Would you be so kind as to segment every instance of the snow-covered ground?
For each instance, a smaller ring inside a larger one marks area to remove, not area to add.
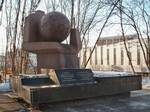
[[[3,83],[0,83],[0,92],[7,92],[11,91],[11,88],[10,83],[11,82],[7,81]]]
[[[148,89],[150,89],[150,78],[148,77],[144,77],[142,80],[142,84],[143,88]]]
[[[93,71],[94,75],[94,77],[111,77],[122,76],[126,76],[131,74],[132,73],[124,72],[119,72],[107,71],[108,72],[100,71]]]

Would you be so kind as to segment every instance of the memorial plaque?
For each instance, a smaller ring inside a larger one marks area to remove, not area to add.
[[[75,72],[75,73],[79,83],[94,83],[93,72],[89,69],[80,69],[76,71]]]
[[[89,69],[61,69],[57,70],[53,70],[55,71],[50,74],[51,78],[56,84],[63,85],[78,84],[83,84],[94,83],[95,81],[93,77],[93,72]]]

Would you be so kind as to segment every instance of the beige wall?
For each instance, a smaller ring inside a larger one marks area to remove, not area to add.
[[[97,51],[97,65],[95,62],[95,51],[93,52],[91,60],[92,60],[92,63],[90,63],[90,60],[87,66],[87,68],[92,68],[94,70],[101,70],[105,71],[106,70],[108,71],[113,69],[112,65],[114,65],[114,48],[116,48],[116,62],[115,69],[117,66],[117,70],[119,70],[119,68],[124,70],[125,71],[132,71],[131,67],[130,67],[128,59],[124,45],[123,41],[118,43],[112,44],[107,45],[99,46],[96,47]],[[138,41],[139,40],[136,39],[128,41],[128,48],[130,51],[132,55],[132,62],[134,66],[136,72],[137,70],[137,72],[141,71],[142,68],[146,68],[145,62],[143,56],[143,54],[141,48],[140,49],[140,65],[137,65],[137,45],[139,45]],[[124,62],[122,66],[121,64],[121,48],[123,48],[124,60]],[[80,55],[80,63],[84,62],[83,61],[83,50],[82,48]],[[103,64],[101,64],[101,47],[103,47]],[[107,49],[109,49],[109,66],[107,63]],[[86,57],[88,58],[90,53],[90,49],[92,49],[92,46],[91,48],[87,48],[87,52]]]

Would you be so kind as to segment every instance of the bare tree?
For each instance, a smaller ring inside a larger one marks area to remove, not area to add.
[[[87,65],[92,55],[92,54],[94,51],[100,38],[104,28],[105,28],[106,25],[111,15],[115,8],[118,4],[118,2],[121,0],[117,0],[112,7],[112,8],[109,13],[103,25],[102,26],[101,30],[100,31],[97,39],[91,52],[89,57],[86,62],[84,67],[85,69]]]
[[[130,53],[127,47],[126,38],[124,32],[123,24],[122,17],[123,19],[122,14],[122,0],[120,2],[120,23],[122,32],[122,36],[124,41],[124,44],[126,51],[129,61],[130,64],[133,72],[135,73],[135,72],[132,62],[130,55]]]
[[[1,0],[0,7],[0,12],[2,10],[4,2],[4,0]]]
[[[144,0],[139,0],[137,1],[133,1],[133,3],[128,4],[125,6],[122,5],[122,8],[118,7],[116,7],[122,11],[122,12],[126,17],[121,19],[127,20],[126,21],[126,25],[131,26],[134,30],[136,32],[139,43],[141,47],[145,62],[146,65],[149,70],[150,70],[150,59],[149,61],[150,54],[149,49],[150,51],[149,45],[150,43],[149,38],[150,40],[149,35],[150,30],[149,21],[149,17],[150,17],[146,10],[145,3],[150,3],[150,1]],[[147,38],[143,38],[143,35],[146,35]],[[144,40],[148,39],[147,40],[147,41]],[[143,32],[145,33],[142,33]]]
[[[30,1],[24,0],[22,3],[21,0],[13,1],[15,0],[8,1],[6,0],[5,3],[5,7],[6,23],[7,23],[6,28],[6,35],[7,39],[6,50],[5,58],[6,57],[5,61],[8,61],[6,60],[11,59],[11,63],[12,71],[13,75],[18,75],[16,74],[22,73],[23,69],[26,69],[22,66],[26,66],[26,64],[25,64],[28,59],[28,53],[22,50],[21,48],[23,33],[23,31],[25,16],[28,14],[34,11],[38,6],[40,2],[40,0],[32,0]],[[5,64],[5,68],[6,70],[6,66]]]

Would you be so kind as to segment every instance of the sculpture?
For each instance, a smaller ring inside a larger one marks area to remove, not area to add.
[[[26,17],[25,22],[23,41],[23,49],[27,51],[32,52],[37,54],[37,62],[38,68],[45,68],[54,69],[48,74],[44,75],[38,74],[40,75],[28,75],[22,74],[18,76],[13,75],[11,80],[13,91],[15,91],[19,97],[23,99],[34,107],[38,106],[42,103],[50,103],[62,101],[81,99],[102,96],[118,94],[129,94],[130,91],[135,90],[141,89],[142,85],[141,86],[142,77],[138,75],[118,75],[118,73],[114,76],[108,75],[104,76],[104,75],[100,76],[98,71],[97,76],[93,73],[91,69],[79,69],[79,60],[77,55],[81,47],[81,42],[78,30],[76,29],[70,28],[70,24],[68,19],[64,15],[57,12],[54,12],[46,14],[42,11],[37,11],[33,13]],[[70,44],[66,44],[60,43],[66,38],[70,32]],[[61,22],[60,20],[61,17]]]
[[[40,27],[40,33],[42,34],[42,38],[46,41],[52,41],[61,42],[65,40],[69,34],[70,32],[70,23],[67,17],[61,13],[57,12],[51,12],[47,14],[42,17]]]
[[[37,55],[37,67],[40,68],[60,69],[69,68],[79,68],[79,59],[77,55],[81,48],[81,41],[80,37],[79,32],[78,30],[74,28],[70,28],[70,23],[66,16],[58,12],[53,12],[46,14],[42,11],[35,11],[37,12],[33,13],[26,17],[25,22],[24,32],[23,41],[23,46],[22,46],[24,50],[38,54]],[[65,44],[61,43],[62,41],[66,39],[69,34],[70,32],[70,44]]]

